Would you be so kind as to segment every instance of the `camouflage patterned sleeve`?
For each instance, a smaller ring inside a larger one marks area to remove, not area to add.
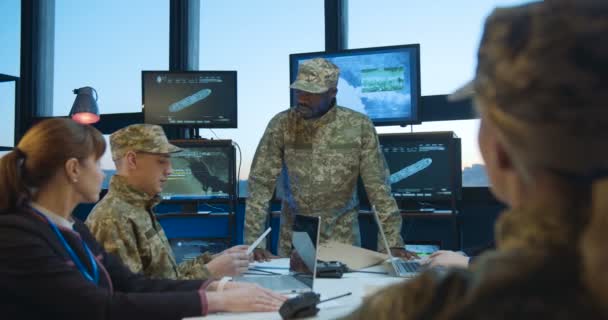
[[[262,232],[267,218],[268,204],[272,196],[276,184],[276,180],[281,170],[282,165],[283,147],[283,137],[281,129],[282,125],[278,114],[270,121],[258,146],[252,164],[248,182],[249,196],[246,202],[245,223],[245,243],[252,243]]]
[[[423,273],[411,280],[402,282],[385,288],[367,297],[355,311],[342,319],[351,320],[367,319],[382,320],[393,320],[449,318],[450,313],[463,305],[464,297],[470,292],[471,276],[467,270],[453,270],[449,273],[444,275],[430,271]]]
[[[93,221],[87,220],[86,224],[97,241],[103,246],[106,251],[119,257],[126,266],[134,273],[139,273],[143,272],[143,263],[140,256],[140,250],[136,237],[136,233],[131,229],[132,225],[127,221],[115,221],[110,218],[104,218],[102,219],[96,219]]]
[[[370,202],[375,208],[383,225],[386,236],[390,246],[397,247],[402,246],[403,242],[400,234],[402,221],[396,202],[392,196],[389,181],[389,172],[383,155],[379,147],[379,141],[374,126],[370,120],[367,118],[363,125],[362,132],[362,148],[360,169],[360,173]],[[382,241],[380,241],[380,248],[384,247]]]
[[[210,253],[205,253],[199,256],[194,259],[185,261],[179,264],[178,266],[179,280],[204,280],[211,279],[212,275],[206,265],[212,259]]]
[[[347,320],[371,319],[378,320],[390,320],[397,319],[401,320],[431,318],[434,313],[440,314],[442,310],[437,307],[446,306],[442,303],[454,302],[449,300],[436,305],[434,299],[436,295],[437,281],[436,277],[428,273],[424,273],[414,279],[387,287],[367,297],[359,307],[351,314],[340,319]],[[453,292],[462,292],[462,285],[455,285],[448,289]],[[445,298],[457,298],[452,294],[446,293]]]

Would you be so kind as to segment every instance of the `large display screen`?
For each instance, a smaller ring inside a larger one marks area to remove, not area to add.
[[[389,168],[391,189],[392,195],[397,199],[444,199],[459,198],[462,185],[461,180],[460,139],[452,137],[452,133],[383,134],[379,136],[380,146]]]
[[[200,128],[237,128],[237,71],[202,71],[180,72],[158,71],[142,71],[142,99],[144,107],[144,117],[146,123],[165,125],[176,125]]]
[[[228,199],[232,193],[230,188],[234,188],[234,162],[231,147],[217,146],[198,145],[191,143],[182,143],[174,141],[171,142],[184,150],[171,155],[172,172],[169,176],[161,193],[162,200],[194,200],[217,199]]]

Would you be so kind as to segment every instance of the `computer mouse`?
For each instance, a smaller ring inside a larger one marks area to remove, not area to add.
[[[317,305],[320,301],[320,295],[316,293],[312,292],[307,292],[299,295],[293,298],[286,300],[280,308],[279,313],[283,319],[293,319],[309,317],[316,315],[319,311]]]

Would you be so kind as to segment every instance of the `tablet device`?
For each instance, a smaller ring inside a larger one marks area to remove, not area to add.
[[[247,251],[247,253],[248,255],[252,253],[253,251],[259,244],[267,235],[271,230],[271,227],[268,227],[264,233],[254,241],[254,243],[250,245]]]

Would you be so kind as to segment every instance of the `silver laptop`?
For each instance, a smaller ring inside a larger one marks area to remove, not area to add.
[[[300,215],[296,215],[294,219],[292,241],[292,252],[290,256],[289,271],[289,275],[278,275],[244,276],[234,278],[235,281],[255,283],[263,287],[282,293],[298,293],[302,292],[313,291],[317,265],[318,245],[320,230],[320,218]]]
[[[377,224],[384,243],[386,249],[389,256],[390,264],[392,267],[395,276],[408,278],[416,276],[421,270],[421,266],[419,262],[411,261],[407,261],[399,258],[393,257],[387,240],[384,232],[382,224],[374,208],[372,210],[375,220]]]

